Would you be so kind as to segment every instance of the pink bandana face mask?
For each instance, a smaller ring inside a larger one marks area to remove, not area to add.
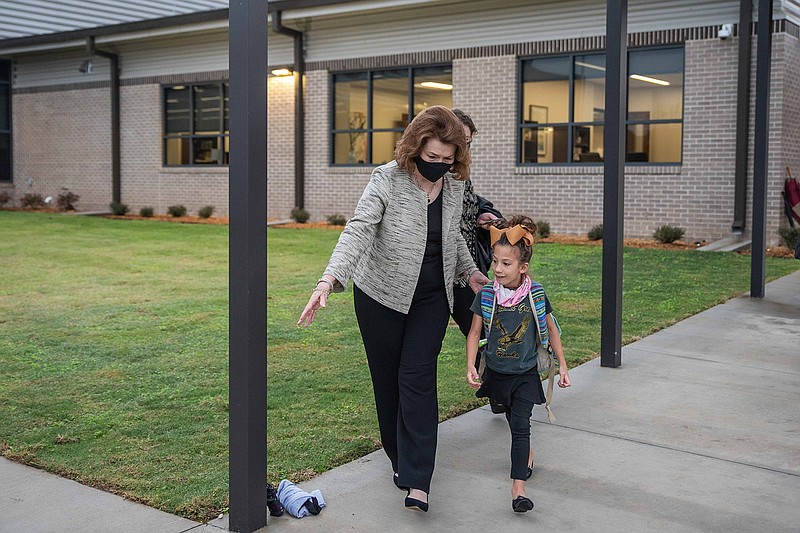
[[[524,275],[522,282],[519,287],[513,290],[505,288],[496,281],[493,282],[493,286],[496,296],[497,304],[506,307],[510,307],[518,304],[527,297],[531,287],[531,281],[529,275]]]

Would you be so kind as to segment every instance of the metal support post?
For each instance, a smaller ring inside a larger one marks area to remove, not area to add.
[[[601,367],[617,367],[621,365],[622,301],[624,189],[624,170],[626,150],[627,72],[627,0],[608,0],[606,18],[606,83],[604,137],[603,249],[602,272],[601,346]]]
[[[266,248],[267,120],[267,93],[266,82],[267,46],[267,0],[231,0],[229,11],[230,125],[229,205],[230,213],[229,238],[229,486],[230,531],[252,532],[266,525],[266,470],[267,460],[266,437]]]
[[[766,200],[768,169],[769,133],[769,113],[770,91],[773,0],[760,0],[758,8],[757,36],[757,63],[755,109],[753,206],[751,272],[750,297],[763,298],[765,293],[766,215]]]

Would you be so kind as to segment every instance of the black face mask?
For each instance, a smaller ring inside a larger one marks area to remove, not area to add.
[[[452,164],[444,163],[435,162],[437,163],[428,162],[421,158],[421,156],[416,156],[414,160],[420,174],[429,181],[435,182],[451,169]]]

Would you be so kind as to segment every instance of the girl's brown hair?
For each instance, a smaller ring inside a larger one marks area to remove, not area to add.
[[[436,105],[427,108],[417,115],[405,130],[395,149],[395,158],[399,166],[409,174],[413,174],[416,169],[414,158],[420,155],[426,143],[432,139],[436,139],[445,144],[451,144],[455,146],[454,162],[450,170],[455,180],[465,180],[469,178],[471,161],[462,124],[451,110],[443,106]]]
[[[519,225],[525,228],[531,235],[535,244],[538,233],[538,225],[530,218],[523,215],[515,215],[507,219],[498,219],[492,222],[499,229],[504,229],[513,227]],[[525,263],[529,263],[532,256],[532,251],[533,245],[529,246],[525,243],[524,239],[521,239],[512,246],[504,233],[495,244],[509,245],[517,248],[520,262]]]

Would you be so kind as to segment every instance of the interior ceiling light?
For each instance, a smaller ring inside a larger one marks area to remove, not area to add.
[[[637,74],[633,74],[629,76],[632,79],[654,84],[662,86],[668,86],[671,84],[668,81],[650,77],[644,76]]]
[[[275,69],[271,71],[274,76],[282,77],[287,76],[289,76],[293,74],[292,70],[285,68],[281,68],[279,69]]]
[[[443,90],[452,90],[454,85],[450,84],[437,82],[427,81],[425,82],[421,82],[420,85],[422,87]]]
[[[575,61],[575,65],[605,72],[605,67],[589,63],[582,62],[580,61]]]
[[[632,74],[629,78],[645,82],[663,86],[669,86],[670,82],[663,80],[637,74]],[[574,65],[589,68],[605,72],[605,67],[579,61],[576,61]]]

